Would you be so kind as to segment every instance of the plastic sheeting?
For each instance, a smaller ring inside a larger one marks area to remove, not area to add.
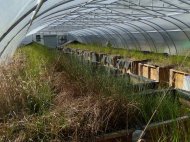
[[[60,0],[14,0],[8,1],[0,0],[0,5],[1,3],[0,10],[0,57],[1,61],[6,59],[13,55],[14,52],[17,47],[26,35],[28,32],[30,35],[30,31],[34,31],[32,32],[35,33],[41,29],[49,25],[49,23],[53,22],[53,20],[49,22],[44,22],[44,18],[49,17],[49,13],[58,11],[68,7],[72,7],[87,1],[75,0],[70,1]]]
[[[1,7],[0,10],[0,55],[1,60],[4,60],[13,54],[16,48],[26,34],[32,15],[36,8],[37,2],[33,0],[18,0],[14,0],[8,1],[0,0]]]
[[[77,40],[83,43],[96,43],[104,45],[109,42],[115,47],[122,47],[122,48],[139,50],[182,55],[186,55],[190,50],[190,2],[185,0],[108,0],[26,0],[12,0],[10,1],[0,0],[0,44],[0,58],[5,59],[12,55],[22,39],[27,35],[31,35],[36,33],[49,34],[67,34],[68,40]]]

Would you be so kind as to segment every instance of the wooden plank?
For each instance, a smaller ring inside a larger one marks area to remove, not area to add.
[[[183,89],[183,88],[184,74],[182,73],[174,72],[174,76],[173,74],[174,80],[174,87],[176,88]]]
[[[159,81],[161,85],[164,84],[162,85],[167,85],[168,86],[169,85],[170,75],[170,69],[173,67],[160,67],[159,70]]]
[[[150,78],[148,78],[156,81],[159,81],[159,67],[150,67]]]
[[[96,142],[108,142],[108,140],[113,140],[117,139],[121,137],[124,137],[128,139],[126,140],[130,142],[132,139],[132,132],[133,134],[134,130],[120,130],[122,131],[112,132],[114,133],[105,134],[101,136],[96,137]]]
[[[179,117],[174,119],[163,121],[164,122],[153,123],[148,126],[148,129],[152,129],[156,127],[158,127],[164,125],[172,124],[173,122],[177,122],[182,121],[189,120],[190,118],[189,116],[181,116],[183,117]]]
[[[180,129],[178,130],[182,132],[180,135],[180,138],[183,138],[183,131],[185,131],[189,132],[189,120],[190,120],[189,116],[181,116],[183,117],[179,117],[175,119],[165,121],[157,123],[153,123],[149,125],[145,133],[145,136],[142,138],[146,140],[146,142],[152,142],[154,140],[159,140],[161,137],[161,140],[163,140],[161,136],[163,135],[161,134],[168,132],[168,137],[163,139],[165,140],[163,141],[169,141],[167,142],[171,141],[170,137],[172,137],[173,127],[174,127],[174,123],[176,123],[176,126],[175,124],[176,129]],[[181,141],[185,141],[183,140],[181,139]],[[164,128],[164,133],[163,131]]]
[[[147,77],[145,78],[149,78],[149,67],[147,66],[142,65],[141,68],[142,66],[142,76]]]
[[[171,68],[172,72],[181,73],[179,74],[189,75],[190,73],[185,72],[177,70],[172,69]]]
[[[169,86],[174,87],[173,72],[174,74],[173,69],[170,69],[170,72],[169,77],[170,75],[169,80]]]
[[[138,66],[138,74],[136,75],[142,76],[142,63],[139,63]]]
[[[148,59],[146,60],[142,60],[132,61],[131,68],[131,73],[138,75],[139,71],[139,63],[144,63],[144,64],[149,62],[151,60]]]
[[[170,68],[172,68],[172,66],[161,67],[147,64],[140,64],[139,67],[139,71],[138,75],[139,75],[143,76],[152,80],[158,81],[160,84],[164,83],[162,84],[166,83],[164,84],[169,84],[170,71],[169,73]]]

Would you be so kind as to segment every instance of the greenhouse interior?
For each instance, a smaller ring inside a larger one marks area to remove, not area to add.
[[[67,0],[0,0],[0,99],[0,141],[5,142],[73,142],[190,142],[190,0]]]

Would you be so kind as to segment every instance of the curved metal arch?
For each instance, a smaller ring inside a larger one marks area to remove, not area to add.
[[[110,30],[109,28],[105,28],[105,27],[103,28],[103,27],[98,27],[96,28],[98,30],[104,31],[104,33],[106,33],[106,35],[108,35],[111,38],[107,40],[110,41],[111,39],[115,39],[115,36],[112,35],[111,33],[109,33],[107,30]],[[111,41],[113,43],[114,42],[115,47],[117,46],[117,42],[115,40],[114,41]],[[114,33],[114,31],[111,30]],[[107,29],[106,31],[105,29]],[[105,28],[105,29],[104,28]]]
[[[30,9],[22,16],[8,29],[0,38],[0,43],[14,28],[22,21],[30,14],[37,8],[37,5],[36,5]]]
[[[40,17],[46,13],[56,8],[65,4],[69,2],[71,2],[71,0],[66,0],[68,1],[62,1],[54,5],[43,11],[36,16],[36,19]]]
[[[93,40],[92,41],[91,37],[87,37],[91,34],[86,35],[84,32],[78,32],[79,36],[80,34],[84,40],[82,41],[85,41],[87,43],[91,43]]]
[[[170,36],[165,29],[164,30],[170,38],[172,42],[173,43],[176,50],[176,55],[177,53],[177,49],[175,43],[171,37]],[[139,7],[141,7],[156,13],[163,14],[159,12],[152,9],[141,6]],[[174,24],[179,28],[181,29],[179,26],[174,23],[172,24]],[[188,35],[184,32],[184,33],[187,37],[189,39]],[[152,13],[146,12],[147,14],[151,14]],[[139,10],[139,11],[144,12],[146,11]],[[137,6],[139,6],[137,4],[133,3],[134,4]],[[163,19],[163,17],[160,18],[164,20],[165,20],[167,19]],[[171,23],[173,22],[169,21],[167,21]],[[159,24],[158,26],[160,27]],[[154,24],[155,24],[155,23],[154,22]],[[157,24],[156,23],[156,25],[157,25]],[[183,31],[183,30],[182,29],[182,31]]]
[[[155,43],[153,39],[149,34],[150,33],[148,33],[143,29],[140,27],[136,25],[131,23],[125,22],[125,24],[131,27],[139,32],[139,34],[143,35],[143,36],[148,44],[149,44],[150,49],[151,51],[151,46],[149,42],[149,39],[147,39],[147,35],[149,37],[152,42],[155,49],[157,50]],[[140,29],[140,30],[139,31],[139,29]],[[145,35],[145,33],[146,33],[146,34]]]
[[[138,26],[134,24],[128,22],[125,22],[125,24],[128,23],[127,25],[131,27],[130,25],[137,27],[137,28],[132,27],[133,28],[136,29],[139,33],[142,34],[149,46],[151,51],[151,44],[149,43],[149,41],[146,36],[147,35],[150,39],[152,41],[152,44],[153,44],[154,48],[157,51],[157,48],[156,48],[155,42],[152,37],[145,30]],[[145,34],[143,34],[143,32],[146,33],[146,35]],[[115,15],[122,16],[117,14]],[[139,31],[138,29],[140,29]],[[143,31],[143,32],[140,32]],[[139,28],[137,29],[137,28]],[[103,11],[104,11],[104,10]],[[118,11],[117,12],[118,12]]]
[[[54,6],[50,7],[47,11],[46,9],[45,12],[43,12],[35,18],[37,19],[35,20],[42,20],[48,17],[54,15],[52,14],[57,14],[57,13],[72,9],[81,7],[78,5],[74,5],[76,6],[71,6],[67,8],[56,11],[44,16],[45,17],[43,17],[39,19],[39,17],[40,17],[50,11],[54,9]],[[55,5],[55,8],[63,5],[69,2],[64,3],[66,2],[62,2],[62,3],[57,5],[56,7]],[[87,2],[81,2],[81,4],[85,3]],[[63,14],[62,14],[57,17],[62,16],[63,16]]]
[[[52,20],[50,21],[55,20],[56,20],[60,18],[64,18],[64,17],[67,13],[67,12],[64,11],[67,11],[71,9],[76,9],[81,7],[77,6],[74,6],[76,7],[65,9],[64,9],[51,13],[48,15],[47,15],[40,19],[38,18],[35,19],[35,22],[42,21],[42,20],[44,21],[47,20],[45,21],[50,20]],[[66,12],[56,16],[52,15],[59,13],[62,13],[60,12]],[[49,16],[53,16],[52,18]],[[56,19],[51,19],[54,18]],[[44,14],[46,14],[45,12]]]
[[[164,14],[149,8],[139,5],[136,4],[132,2],[128,2],[131,3],[135,5],[143,8],[147,10],[149,10],[158,14],[164,15]],[[170,35],[167,33],[171,40],[172,40],[172,44],[173,43],[176,50],[176,54],[177,52],[177,51],[175,43],[173,40],[174,39],[171,39]],[[144,13],[146,13],[150,15],[153,15],[149,12],[140,10],[138,10]],[[165,29],[163,30],[167,32]],[[145,20],[145,19],[144,18],[144,20]],[[140,21],[140,20],[139,19],[139,21]],[[160,27],[160,26],[159,25],[159,27]]]
[[[165,17],[160,17],[160,18],[169,22],[173,24],[179,28],[179,30],[180,28],[182,32],[184,32],[184,33],[187,37],[189,40],[189,36],[186,34],[187,33],[183,31],[183,30],[180,26],[169,20],[164,18]],[[171,16],[167,16],[185,25],[189,28],[190,28],[190,26],[189,26],[183,22]],[[148,10],[152,11],[156,13],[163,14],[159,12],[149,8],[146,8],[142,6],[139,7],[142,7]],[[183,1],[179,0],[180,1],[186,4],[190,5],[190,3],[187,3]],[[161,0],[159,0],[165,3],[167,2]],[[173,4],[168,2],[171,6]],[[187,12],[187,11],[183,9],[183,10]],[[142,9],[141,12],[143,12]],[[136,4],[135,3],[135,5],[136,5]],[[149,14],[149,13],[148,12],[148,14]]]
[[[107,40],[109,39],[102,33],[101,32],[94,29],[85,29],[81,31],[86,32],[88,32],[89,34],[89,32],[96,36],[99,40],[99,37],[95,35],[97,34],[102,36],[100,37],[102,37]],[[84,36],[86,36],[85,34]],[[95,33],[96,34],[94,34],[94,33]]]
[[[85,5],[91,2],[92,0],[88,2],[81,2],[81,4],[79,7],[78,5],[74,6],[64,9],[57,11],[54,12],[49,14],[50,15],[47,15],[40,19],[38,19],[39,17],[39,16],[34,20],[38,20],[36,21],[34,22],[37,22],[46,18],[53,15],[53,14],[57,14],[57,13],[72,9],[75,9],[71,12],[73,12],[80,8],[82,5],[83,3]],[[55,21],[59,19],[60,18],[61,18],[65,17],[68,13],[67,11],[64,16],[63,14],[56,16],[57,18],[53,20],[55,20]],[[50,7],[48,11],[45,12],[47,12],[51,10],[53,9],[51,8]],[[60,4],[58,6],[64,5],[64,3]],[[43,14],[39,15],[41,16],[45,14],[44,12]],[[46,23],[50,22],[46,20]],[[55,18],[55,16],[53,17],[51,18]]]
[[[97,28],[92,28],[88,30],[94,31],[99,34],[101,34],[108,42],[112,37],[113,39],[112,35],[111,35],[105,31],[103,30],[101,30]],[[115,40],[114,43],[116,46]],[[108,34],[105,34],[106,33]]]
[[[190,29],[190,26],[184,22],[174,17],[170,16],[167,16],[175,20],[180,22]]]
[[[130,31],[122,27],[122,26],[119,26],[119,25],[112,25],[113,27],[119,28],[120,30],[124,31],[126,34],[128,34],[128,36],[132,39],[133,43],[137,43],[137,45],[135,44],[138,51],[138,47],[139,47],[139,49],[141,50],[141,47],[139,42],[136,37]],[[139,46],[137,47],[137,46]],[[134,41],[135,41],[135,42]]]
[[[190,26],[184,22],[174,17],[170,16],[168,16],[168,17],[173,19],[181,23],[190,29]],[[190,40],[190,38],[185,31],[184,31],[186,34],[189,40]]]
[[[79,35],[79,37],[81,40],[87,42],[85,38],[83,36],[85,35],[76,31],[74,32],[78,35],[76,36],[75,34],[71,33],[70,34],[75,37],[77,38],[75,39],[79,38],[77,36]]]
[[[178,27],[181,31],[181,32],[185,33],[183,34],[188,38],[186,39],[190,40],[190,38],[185,31],[183,31],[183,30],[180,26],[173,22],[167,19],[166,20],[163,16],[163,18],[160,19],[162,19],[169,22]]]
[[[116,28],[124,32],[124,34],[128,34],[127,35],[131,40],[134,45],[135,45],[137,51],[138,49],[138,45],[140,50],[141,50],[140,45],[138,41],[132,33],[128,30],[120,26],[114,24],[112,25],[111,26],[111,27]],[[125,38],[122,39],[124,39],[124,43],[126,43],[127,45],[127,40],[126,42]],[[129,44],[128,45],[128,47],[130,47]],[[136,43],[139,45],[134,44]],[[121,35],[122,37],[124,36],[122,35]],[[134,43],[134,41],[135,41],[135,42]],[[129,49],[130,49],[131,48],[129,48]]]
[[[23,31],[28,25],[29,27],[30,22],[31,21],[28,22],[15,34],[8,42],[3,48],[3,49],[0,53],[0,58],[4,52],[9,45],[19,33]]]
[[[163,28],[157,24],[153,22],[148,20],[143,20],[146,21],[149,23],[153,23],[151,24],[155,25],[161,29],[165,32],[172,42],[175,48],[176,52],[177,55],[177,48],[174,41],[167,31]],[[171,52],[170,51],[170,53],[171,53]]]
[[[0,57],[1,57],[3,53],[4,53],[6,49],[9,45],[20,32],[28,26],[29,28],[32,23],[32,20],[33,22],[35,16],[45,1],[40,1],[39,3],[35,5],[30,9],[23,15],[9,28],[0,38],[0,43],[13,29],[29,15],[34,11],[35,11],[33,16],[30,21],[29,21],[18,31],[17,32],[8,42],[3,48],[3,49],[0,53]]]
[[[167,45],[170,53],[171,53],[170,50],[170,49],[169,45],[167,41],[164,37],[164,34],[161,32],[156,28],[148,23],[142,21],[138,21],[145,24],[151,27],[155,30],[158,32],[156,33],[159,33],[163,39],[164,41]]]
[[[115,30],[110,27],[103,27],[106,29],[111,30],[114,34],[118,35],[120,40],[121,40],[122,44],[122,46],[123,44],[125,48],[125,43],[126,43],[128,50],[129,48],[128,42],[127,44],[124,39],[119,32]]]
[[[91,28],[91,29],[85,29],[84,31],[89,33],[89,32],[92,33],[92,35],[93,35],[98,38],[97,39],[99,39],[99,37],[97,36],[98,35],[100,36],[107,40],[108,38],[103,33],[99,32],[99,31]],[[93,43],[94,41],[91,42]],[[96,34],[98,34],[96,35]],[[86,35],[85,35],[86,36]]]
[[[86,38],[89,36],[88,40],[89,44],[90,42],[91,44],[96,42],[96,39],[100,38],[96,35],[97,33],[97,32],[86,29],[86,30],[82,32],[85,39]],[[91,37],[92,36],[96,37],[95,38],[95,39]],[[106,37],[103,37],[103,35],[100,36],[104,38]],[[86,33],[87,32],[89,33]]]

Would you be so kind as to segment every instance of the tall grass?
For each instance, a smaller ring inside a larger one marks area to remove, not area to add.
[[[90,66],[83,63],[83,64],[80,63],[75,56],[71,56],[71,57],[67,55],[67,59],[65,59],[66,63],[64,63],[65,68],[66,68],[70,69],[67,71],[76,81],[76,77],[80,77],[81,76],[83,78],[79,78],[80,82],[85,82],[85,84],[90,84],[89,88],[91,90],[94,88],[90,88],[92,86],[94,86],[96,91],[97,89],[101,95],[108,95],[120,97],[121,98],[122,96],[124,100],[128,100],[124,103],[130,102],[134,102],[131,104],[135,104],[134,109],[138,111],[135,112],[136,117],[135,118],[134,116],[132,121],[127,120],[128,124],[127,123],[128,128],[140,128],[143,124],[145,125],[148,121],[158,104],[162,96],[165,92],[164,91],[156,92],[151,94],[147,92],[147,94],[145,89],[144,92],[134,93],[134,90],[132,89],[132,85],[124,79],[120,78],[119,79],[117,78],[106,75],[102,70],[97,68],[96,71],[92,71],[93,66]],[[155,122],[161,122],[167,120],[174,119],[181,116],[186,115],[181,108],[181,106],[178,101],[178,98],[174,95],[173,91],[169,92],[152,121],[152,123]],[[162,134],[163,137],[158,137],[160,136],[156,135],[157,139],[165,139],[163,138],[175,139],[176,141],[180,141],[181,137],[181,135],[180,131],[177,131],[171,135],[168,134],[168,129],[164,128],[161,130],[167,132]],[[176,121],[173,126],[170,126],[174,129],[178,129],[178,125]],[[143,90],[138,90],[141,91]]]
[[[121,98],[117,97],[111,97],[108,91],[106,96],[100,96],[97,86],[93,86],[93,76],[89,73],[93,70],[84,69],[80,71],[81,68],[76,68],[75,64],[70,64],[71,62],[55,50],[50,50],[38,44],[32,44],[30,45],[19,49],[12,63],[6,67],[1,69],[3,73],[4,81],[0,83],[4,86],[0,89],[2,101],[0,105],[2,106],[2,122],[0,128],[1,141],[44,141],[57,140],[66,141],[64,140],[88,141],[94,136],[98,134],[119,129],[126,128],[126,117],[128,113],[133,114],[135,110],[132,103],[125,101]],[[83,79],[89,78],[88,85]],[[120,116],[125,116],[119,121]],[[100,92],[104,92],[102,88]]]
[[[50,59],[48,59],[51,55],[49,51],[45,52],[44,48],[36,44],[33,49],[29,46],[22,49],[19,49],[16,55],[11,63],[7,66],[1,67],[1,73],[0,90],[1,104],[0,102],[1,108],[0,115],[2,119],[8,117],[12,117],[20,113],[24,115],[25,112],[33,114],[34,113],[40,114],[44,112],[50,105],[51,99],[53,95],[53,92],[51,88],[52,85],[50,81],[50,76],[47,68],[50,63]],[[48,53],[46,57],[39,54]]]
[[[161,94],[148,94],[146,89],[142,89],[136,90],[131,83],[124,78],[118,78],[107,75],[105,69],[84,63],[83,63],[76,57],[63,54],[55,50],[51,50],[41,45],[33,43],[33,44],[27,46],[19,49],[16,54],[12,63],[9,65],[0,69],[1,73],[0,92],[0,104],[1,108],[0,113],[1,118],[0,125],[0,141],[82,141],[82,142],[94,140],[95,136],[102,134],[119,130],[133,128],[138,129],[147,122],[158,101],[161,97]],[[171,119],[184,114],[181,111],[181,107],[176,98],[171,95],[166,98],[166,100],[160,108],[153,122],[156,122]],[[172,137],[177,136],[178,132],[176,130],[176,135],[172,135]]]
[[[150,117],[156,106],[161,98],[162,94],[164,94],[164,90],[157,93],[153,91],[152,90],[152,94],[148,93],[149,91],[147,87],[146,89],[146,84],[140,88],[137,89],[132,87],[135,86],[125,78],[119,77],[117,78],[113,76],[108,75],[105,69],[100,67],[95,70],[94,69],[93,65],[85,64],[80,63],[80,60],[76,59],[78,58],[74,56],[65,55],[65,58],[63,66],[65,69],[65,71],[71,75],[71,79],[73,76],[73,80],[78,80],[81,84],[84,83],[81,88],[85,88],[86,90],[84,91],[92,91],[107,96],[117,96],[125,98],[129,101],[135,103],[139,110],[140,109],[144,114],[145,112],[144,117],[150,118]],[[173,93],[174,92],[170,92],[165,100],[165,101],[161,107],[160,111],[154,121],[160,121],[169,119],[174,118],[180,115],[180,107],[178,101],[177,103],[177,99]],[[158,115],[162,115],[160,116],[158,118]]]
[[[42,126],[38,126],[41,121],[42,117],[49,117],[44,115],[49,112],[49,108],[53,105],[52,100],[55,96],[53,88],[54,87],[51,81],[53,72],[55,59],[56,59],[58,54],[54,51],[51,51],[38,44],[31,44],[26,47],[20,48],[17,52],[11,63],[6,66],[1,67],[0,71],[1,73],[0,80],[0,104],[1,108],[0,112],[1,122],[1,128],[0,135],[1,141],[13,141],[16,137],[20,141],[28,141],[30,137],[33,140],[33,136],[41,137],[37,135],[44,135],[39,132]],[[52,122],[54,121],[52,118]]]

